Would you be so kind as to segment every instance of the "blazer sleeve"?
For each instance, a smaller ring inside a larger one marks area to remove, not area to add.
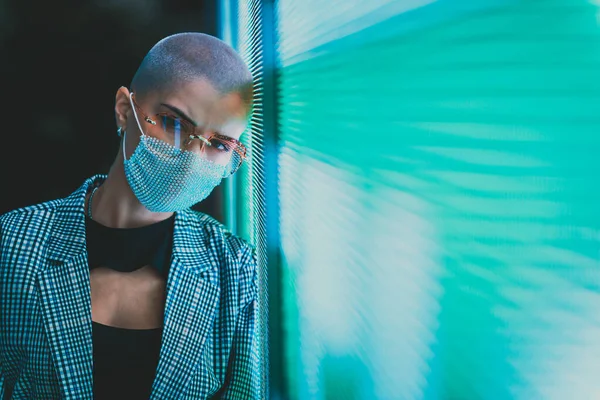
[[[5,391],[5,380],[3,364],[4,363],[2,354],[0,354],[0,399],[4,400],[10,398],[10,394]],[[3,236],[2,232],[4,215],[0,215],[0,269],[1,269],[3,264],[3,242],[2,238]],[[4,328],[0,322],[0,344],[2,341],[2,332]],[[3,275],[1,270],[0,271],[0,277]],[[0,299],[3,297],[1,292],[0,294]],[[4,305],[0,304],[0,308],[3,306]],[[0,313],[4,311],[0,310]],[[0,288],[1,291],[1,285]]]
[[[222,391],[214,398],[226,400],[244,400],[265,399],[264,364],[261,349],[263,339],[257,328],[261,308],[257,277],[257,260],[255,248],[249,245],[242,257],[241,278],[240,287],[242,303],[240,312],[238,313],[226,381]]]
[[[9,397],[5,394],[4,383],[4,377],[1,360],[0,362],[0,399],[4,399]]]

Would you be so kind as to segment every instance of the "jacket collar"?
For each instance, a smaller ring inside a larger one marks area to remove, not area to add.
[[[87,180],[74,192],[63,200],[57,208],[47,249],[47,258],[59,262],[66,262],[86,251],[85,212],[84,207],[86,194],[93,184],[100,184],[106,179],[106,175],[95,175]],[[176,213],[175,220],[173,242],[173,256],[181,261],[183,265],[193,267],[198,274],[211,267],[210,263],[206,263],[208,236],[211,230],[207,222],[209,217],[202,215],[199,221],[198,214],[188,209]]]
[[[97,175],[86,180],[81,187],[64,199],[57,207],[46,251],[48,262],[38,275],[40,294],[40,306],[51,351],[64,398],[91,398],[93,362],[90,283],[89,266],[87,260],[84,205],[86,194],[90,186],[105,179],[106,175]],[[190,209],[176,213],[173,237],[172,261],[168,278],[160,357],[150,399],[178,398],[200,357],[202,349],[212,325],[219,293],[217,264],[208,251],[208,241],[212,229],[207,216],[200,217]]]

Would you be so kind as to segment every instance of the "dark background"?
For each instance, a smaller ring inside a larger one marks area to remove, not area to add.
[[[86,178],[98,173],[107,173],[117,153],[119,144],[114,115],[114,98],[119,86],[128,86],[135,71],[147,51],[161,38],[177,32],[196,31],[217,35],[216,0],[109,0],[47,1],[0,0],[0,85],[2,96],[0,183],[0,214],[12,209],[66,196],[79,187]],[[222,185],[204,201],[194,207],[222,221]]]

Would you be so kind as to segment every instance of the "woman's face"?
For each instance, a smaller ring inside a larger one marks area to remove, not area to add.
[[[159,92],[147,94],[142,98],[134,95],[135,101],[141,110],[137,110],[138,117],[145,134],[154,133],[153,126],[144,122],[141,111],[152,118],[158,114],[165,113],[185,121],[189,126],[193,126],[197,135],[209,135],[215,133],[222,136],[238,140],[247,127],[250,106],[242,93],[236,92],[225,94],[220,93],[207,81],[203,79],[181,84],[167,92]],[[126,112],[126,123],[127,135],[126,150],[127,154],[131,154],[137,145],[141,133],[133,113],[133,107]],[[188,149],[192,151],[199,151],[202,146],[202,141],[197,140],[190,142]]]

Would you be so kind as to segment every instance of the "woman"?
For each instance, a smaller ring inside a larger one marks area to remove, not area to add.
[[[225,178],[237,171],[247,152],[238,139],[246,127],[251,106],[249,99],[252,77],[241,57],[221,40],[201,33],[181,33],[161,39],[146,55],[128,87],[118,88],[115,103],[116,130],[123,140],[108,174],[90,177],[68,197],[10,211],[0,217],[0,391],[3,399],[248,399],[261,398],[261,360],[257,359],[255,325],[257,311],[256,262],[253,248],[209,216],[192,210],[191,206],[203,200]]]

